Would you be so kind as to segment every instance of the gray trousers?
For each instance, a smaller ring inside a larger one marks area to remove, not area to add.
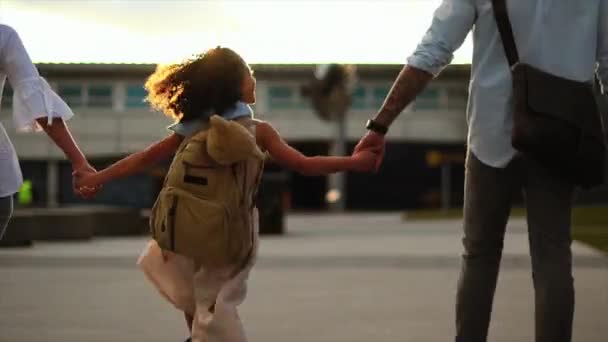
[[[10,218],[12,214],[13,208],[13,204],[12,196],[2,197],[0,199],[0,241],[4,234],[7,225]]]
[[[468,342],[486,341],[499,269],[506,226],[514,195],[522,190],[527,210],[527,218],[533,281],[535,292],[535,326],[536,342],[571,342],[574,302],[570,226],[574,187],[551,174],[531,160],[518,156],[505,168],[493,168],[482,163],[469,151],[466,162],[464,206],[464,251],[456,301],[456,317],[457,341]]]

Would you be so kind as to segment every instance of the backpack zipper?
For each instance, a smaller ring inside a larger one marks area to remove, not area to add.
[[[175,251],[175,227],[176,213],[176,209],[178,202],[178,197],[174,195],[171,208],[169,212],[170,220],[170,233],[169,231],[170,239],[170,249],[171,251]]]

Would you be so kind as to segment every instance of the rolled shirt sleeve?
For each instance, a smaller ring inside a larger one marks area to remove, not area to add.
[[[35,119],[47,117],[50,124],[54,118],[60,118],[67,121],[73,116],[73,112],[65,102],[54,92],[46,81],[41,77],[32,62],[20,38],[15,30],[9,26],[0,25],[0,33],[3,37],[3,45],[0,49],[0,63],[13,89],[13,117],[15,125],[18,130],[35,130],[39,129]]]
[[[604,89],[604,93],[608,94],[608,0],[600,0],[599,16],[598,31],[597,60],[598,65],[597,74],[601,82]]]
[[[428,72],[436,76],[452,61],[454,52],[461,46],[470,30],[473,26],[476,18],[476,10],[473,0],[444,0],[434,13],[433,19],[430,27],[412,55],[407,60],[408,65]]]

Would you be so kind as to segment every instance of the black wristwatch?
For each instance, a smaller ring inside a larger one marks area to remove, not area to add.
[[[372,119],[371,119],[367,121],[366,128],[379,134],[384,135],[387,133],[388,129],[388,127],[380,124],[375,121]]]

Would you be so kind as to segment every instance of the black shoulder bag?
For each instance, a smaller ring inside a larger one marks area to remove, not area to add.
[[[593,88],[593,82],[578,82],[553,75],[520,61],[506,7],[506,0],[492,0],[494,14],[507,58],[512,71],[514,103],[513,127],[511,139],[513,147],[523,154],[532,158],[556,174],[576,185],[587,189],[604,183],[606,150],[599,107]]]

